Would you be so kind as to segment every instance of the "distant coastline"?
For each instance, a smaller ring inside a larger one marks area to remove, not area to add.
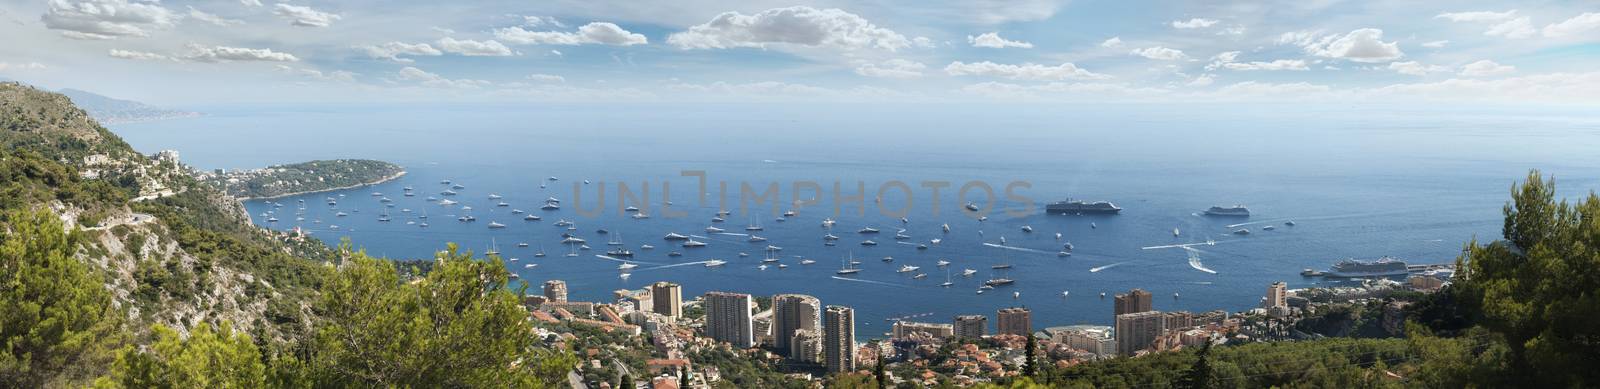
[[[408,173],[405,171],[400,171],[393,174],[374,181],[349,185],[344,186],[294,192],[268,196],[254,197],[234,197],[240,201],[267,200],[308,194],[326,192],[352,189],[380,184],[397,179]]]

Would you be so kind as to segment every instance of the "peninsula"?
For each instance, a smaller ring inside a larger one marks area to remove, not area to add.
[[[337,159],[333,160],[320,160],[291,164],[270,166],[263,169],[207,172],[199,175],[200,180],[218,188],[228,195],[244,200],[282,197],[301,194],[345,189],[376,184],[397,178],[405,174],[403,167],[383,161],[360,159]]]

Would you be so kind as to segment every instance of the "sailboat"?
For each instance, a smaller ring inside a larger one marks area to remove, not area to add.
[[[842,268],[835,273],[841,275],[848,275],[857,273],[862,270],[853,266],[853,253],[854,252],[850,253],[849,261],[843,263]]]
[[[946,267],[945,269],[947,274],[946,275],[946,281],[940,284],[941,287],[949,287],[955,284],[951,281],[951,279],[949,270],[950,269]]]
[[[744,229],[747,231],[761,231],[764,229],[760,224],[758,220],[754,218],[751,219],[751,224]]]
[[[1178,228],[1174,228],[1172,231],[1173,236],[1175,236],[1175,237],[1180,235],[1180,231]]]
[[[381,222],[387,222],[391,221],[391,219],[388,213],[387,208],[384,208],[382,213],[381,213],[379,218],[377,220]]]
[[[533,255],[536,257],[545,257],[546,255],[543,245],[541,243],[541,247],[538,252]]]
[[[497,241],[493,238],[491,238],[491,248],[484,254],[489,255],[499,255],[500,253],[498,250]]]

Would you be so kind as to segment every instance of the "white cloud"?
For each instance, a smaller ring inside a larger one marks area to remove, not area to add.
[[[871,63],[863,64],[857,67],[854,71],[859,75],[871,77],[896,78],[912,78],[921,77],[926,66],[919,62],[901,59],[891,59],[880,65]]]
[[[1122,46],[1123,43],[1120,37],[1112,37],[1102,42],[1099,46],[1106,48],[1114,48]]]
[[[1538,32],[1532,25],[1530,18],[1523,16],[1516,16],[1517,10],[1512,9],[1504,12],[1478,11],[1443,13],[1436,15],[1435,18],[1445,19],[1455,22],[1495,23],[1483,34],[1491,36],[1499,36],[1516,39],[1532,37]]]
[[[1017,41],[1007,40],[999,36],[997,32],[990,32],[974,36],[968,36],[968,41],[973,47],[994,48],[1005,48],[1009,47],[1024,48],[1033,48],[1033,44],[1023,41]]]
[[[1180,60],[1188,57],[1180,50],[1157,46],[1153,47],[1131,50],[1130,55],[1135,55],[1150,59],[1161,60]]]
[[[667,87],[676,90],[719,94],[768,96],[773,95],[817,95],[829,93],[829,89],[802,84],[771,81],[744,83],[730,83],[718,81],[710,84],[699,84],[677,83]]]
[[[483,41],[465,40],[457,40],[449,37],[445,37],[437,41],[436,43],[441,51],[467,56],[510,56],[515,54],[512,50],[499,42],[492,40]]]
[[[1390,61],[1403,57],[1404,53],[1398,48],[1398,42],[1382,42],[1383,30],[1373,28],[1364,28],[1355,30],[1343,35],[1333,34],[1314,41],[1304,40],[1303,48],[1308,54],[1324,57],[1346,59],[1351,61],[1373,63]]]
[[[306,68],[300,68],[284,65],[275,65],[275,69],[281,72],[298,76],[319,80],[328,81],[353,82],[357,74],[352,72],[339,70],[339,71],[324,72],[319,70]]]
[[[1240,51],[1230,51],[1226,52],[1222,52],[1212,57],[1213,60],[1223,63],[1234,62],[1240,54]]]
[[[1305,71],[1309,69],[1305,60],[1294,60],[1280,59],[1269,62],[1262,62],[1258,61],[1248,62],[1232,62],[1222,63],[1220,67],[1232,70],[1242,70],[1246,71],[1255,70],[1275,71],[1282,70]]]
[[[69,38],[98,40],[115,39],[121,37],[148,37],[151,30],[169,28],[176,24],[179,16],[155,2],[131,2],[124,0],[86,0],[82,1],[60,0],[49,0],[46,12],[41,18],[47,28],[61,31],[62,35]]]
[[[46,65],[37,62],[17,63],[0,62],[0,71],[36,70],[47,69]]]
[[[253,7],[259,7],[263,6],[260,0],[240,0],[240,3],[246,6]]]
[[[116,49],[110,49],[108,53],[109,56],[115,58],[135,60],[174,60],[170,56],[149,52],[135,51]]]
[[[1600,72],[1555,73],[1492,79],[1462,79],[1454,78],[1442,81],[1427,83],[1397,84],[1366,91],[1366,94],[1379,97],[1395,97],[1413,100],[1440,100],[1459,101],[1463,100],[1500,101],[1515,101],[1519,102],[1538,101],[1560,103],[1589,102],[1600,101]]]
[[[593,22],[580,27],[577,32],[547,31],[531,31],[518,27],[501,28],[494,31],[496,38],[515,44],[534,45],[542,44],[557,45],[575,45],[594,44],[628,46],[648,43],[648,39],[644,35],[630,32],[613,23],[605,22]]]
[[[912,39],[913,45],[923,48],[934,48],[938,46],[929,38],[920,36]]]
[[[1332,91],[1329,86],[1304,82],[1286,83],[1268,83],[1253,81],[1246,81],[1225,86],[1218,90],[1217,94],[1232,97],[1270,97],[1274,96],[1285,97],[1306,97],[1310,95]]]
[[[1233,26],[1227,27],[1217,32],[1217,35],[1234,36],[1239,36],[1243,35],[1247,30],[1246,26],[1240,25]]]
[[[824,46],[851,49],[865,49],[869,48],[893,50],[910,46],[911,42],[901,34],[875,25],[860,16],[838,9],[820,9],[804,6],[770,9],[749,15],[733,12],[722,13],[706,23],[692,26],[686,31],[672,34],[667,39],[668,43],[683,49],[716,49],[746,47],[760,48],[775,44],[814,47]]]
[[[424,86],[445,88],[474,89],[480,88],[492,85],[492,83],[483,80],[467,79],[451,79],[413,67],[408,66],[401,69],[397,74],[397,80],[404,81],[414,82]]]
[[[957,61],[946,66],[945,73],[954,76],[962,76],[966,75],[998,77],[1017,80],[1066,80],[1070,79],[1085,80],[1107,79],[1111,76],[1091,72],[1080,68],[1071,63],[1066,63],[1056,66],[1050,66],[1028,63],[1020,65],[1004,64],[999,64],[987,61],[972,63],[965,63]]]
[[[1110,100],[1146,100],[1168,94],[1170,90],[1159,88],[1135,87],[1117,83],[1095,82],[1080,83],[1070,82],[1053,82],[1035,85],[1023,85],[1001,82],[984,82],[961,87],[960,92],[992,98],[1006,100],[1051,98],[1102,102]]]
[[[220,46],[205,46],[191,43],[185,46],[188,52],[177,57],[184,60],[199,62],[261,61],[284,62],[295,62],[299,59],[291,54],[274,51],[270,49],[261,49]]]
[[[1449,71],[1449,68],[1437,65],[1426,65],[1416,61],[1407,61],[1405,62],[1393,62],[1388,65],[1388,69],[1396,72],[1402,74],[1420,76],[1425,76],[1430,73],[1445,72]]]
[[[1459,75],[1469,77],[1485,77],[1502,75],[1511,73],[1515,71],[1515,67],[1507,65],[1502,65],[1490,60],[1481,60],[1463,66]]]
[[[550,16],[523,16],[524,21],[523,26],[534,27],[552,26],[558,28],[566,28],[567,26],[563,23],[555,18]]]
[[[1196,77],[1185,85],[1195,87],[1201,87],[1208,86],[1214,83],[1215,79],[1213,75],[1209,74],[1203,74]]]
[[[1556,24],[1547,25],[1542,31],[1544,36],[1553,38],[1571,36],[1587,32],[1593,30],[1600,29],[1600,13],[1588,12],[1590,13],[1584,13]]]
[[[1194,18],[1187,21],[1173,21],[1170,23],[1173,28],[1184,29],[1194,29],[1210,27],[1220,22],[1216,19]]]
[[[1446,19],[1455,22],[1487,22],[1508,20],[1514,17],[1517,11],[1513,9],[1504,12],[1482,11],[1443,13],[1436,15],[1435,18]]]
[[[526,79],[538,82],[557,83],[565,82],[565,78],[561,76],[557,75],[543,74],[531,74],[526,77]]]
[[[363,51],[367,53],[370,57],[380,59],[386,59],[397,62],[406,63],[414,62],[412,59],[399,57],[400,55],[423,56],[438,56],[443,54],[441,51],[426,43],[418,43],[414,44],[395,41],[379,45],[373,45],[358,47]]]
[[[1421,44],[1422,47],[1433,48],[1441,48],[1446,46],[1451,41],[1447,40],[1439,40],[1435,41],[1426,42]]]
[[[218,26],[231,26],[244,24],[243,20],[229,19],[213,14],[200,11],[191,6],[190,5],[188,16],[191,18]]]
[[[282,3],[275,4],[274,14],[290,21],[290,25],[306,27],[329,27],[333,22],[341,19],[341,15],[316,10],[308,6],[299,6]]]

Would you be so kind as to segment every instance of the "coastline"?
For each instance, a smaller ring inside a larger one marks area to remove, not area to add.
[[[288,193],[270,196],[256,197],[235,197],[235,199],[241,202],[256,200],[265,200],[316,193],[351,189],[380,184],[397,179],[407,174],[407,171],[401,170],[399,172],[375,181],[339,187],[321,189],[295,192]]]

